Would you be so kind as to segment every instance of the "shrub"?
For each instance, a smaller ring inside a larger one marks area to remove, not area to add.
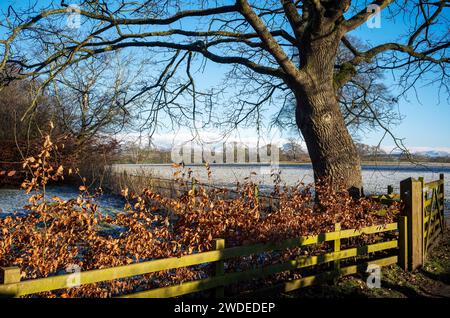
[[[265,209],[261,206],[255,184],[248,181],[238,187],[233,196],[229,196],[230,189],[208,189],[200,185],[183,193],[177,198],[169,198],[148,189],[136,194],[124,189],[123,194],[127,201],[123,212],[113,216],[101,214],[86,186],[81,186],[79,196],[69,200],[46,196],[45,188],[48,182],[58,180],[71,173],[62,166],[53,166],[50,157],[55,146],[47,135],[42,149],[36,156],[27,158],[22,166],[32,172],[22,185],[25,191],[32,194],[26,209],[28,214],[10,216],[0,219],[0,266],[20,266],[23,279],[51,276],[63,272],[68,265],[78,265],[83,271],[122,265],[154,259],[178,256],[210,250],[214,238],[226,238],[227,247],[271,241],[276,241],[333,230],[334,223],[340,222],[343,228],[356,228],[393,221],[399,206],[393,205],[382,216],[372,212],[383,208],[380,204],[364,198],[357,200],[352,199],[344,189],[337,191],[328,187],[326,182],[316,185],[315,192],[321,198],[320,203],[316,203],[312,186],[300,184],[295,187],[285,187],[275,184],[273,194],[278,201],[276,210]],[[47,297],[106,297],[132,291],[158,287],[205,277],[210,272],[208,267],[194,266],[108,282],[87,285],[78,288],[40,294]],[[243,270],[256,264],[270,264],[291,258],[302,253],[316,253],[327,248],[326,243],[315,247],[299,248],[242,258],[227,262],[227,270]],[[177,183],[193,182],[191,171],[181,166],[176,174]],[[292,274],[281,273],[270,279],[285,279]]]

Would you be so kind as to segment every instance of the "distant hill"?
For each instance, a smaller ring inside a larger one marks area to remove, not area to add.
[[[123,145],[118,162],[123,163],[171,163],[171,151],[170,147],[164,146],[141,147],[132,143],[127,143]],[[407,162],[411,160],[403,152],[398,149],[388,151],[376,146],[372,146],[360,143],[356,143],[357,149],[362,160],[366,162],[376,161],[393,162]],[[292,140],[283,144],[279,148],[279,162],[293,162],[306,163],[310,161],[306,147]],[[450,151],[444,151],[448,149],[434,149],[426,147],[418,147],[418,149],[410,149],[414,161],[423,162],[450,162]],[[263,146],[261,150],[266,151]]]
[[[433,158],[448,157],[450,157],[450,153],[445,151],[431,150],[427,151],[422,151],[414,152],[413,154],[417,156],[421,156]]]

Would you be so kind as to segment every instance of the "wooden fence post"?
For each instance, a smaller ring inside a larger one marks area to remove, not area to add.
[[[192,179],[191,186],[191,190],[193,195],[195,195],[196,189],[196,184],[195,179]]]
[[[407,235],[408,249],[407,253],[408,257],[408,270],[414,270],[423,265],[423,192],[423,186],[422,182],[411,178],[409,178],[400,182],[400,191],[401,199],[404,205],[403,215],[407,216]]]
[[[340,260],[337,260],[333,262],[333,268],[336,274],[335,273],[334,279],[335,283],[338,278],[339,278],[340,264]],[[341,249],[341,243],[340,234],[338,238],[339,239],[334,240],[333,243],[333,251],[335,252],[339,252]],[[334,231],[336,232],[340,232],[341,230],[341,224],[339,223],[335,223],[334,227]]]
[[[393,191],[393,186],[392,185],[388,185],[387,190],[387,194],[389,195],[393,194],[394,190]]]
[[[175,186],[173,181],[168,181],[170,185],[170,198],[176,198]]]
[[[260,206],[260,194],[258,185],[255,185],[255,198],[256,202],[255,202],[258,207]]]
[[[0,267],[0,284],[7,284],[16,283],[20,282],[21,278],[20,269],[19,267]]]
[[[224,269],[224,261],[218,261],[216,262],[215,263],[215,271],[214,275],[217,276],[221,276],[225,274]],[[214,242],[214,249],[217,250],[221,250],[225,248],[225,240],[223,239],[215,239]],[[222,286],[215,288],[215,297],[218,298],[223,298],[224,296],[224,288],[225,287]]]
[[[408,270],[408,233],[407,220],[407,216],[400,216],[398,221],[399,237],[399,250],[398,265],[404,270]]]

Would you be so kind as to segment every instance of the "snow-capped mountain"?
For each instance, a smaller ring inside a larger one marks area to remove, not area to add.
[[[428,151],[422,151],[414,152],[413,154],[421,156],[436,158],[437,157],[450,157],[450,152],[444,151],[434,150],[430,150]]]
[[[409,147],[409,150],[411,154],[418,156],[422,156],[431,158],[446,157],[450,157],[450,147]],[[383,150],[390,155],[394,156],[398,156],[402,155],[403,151],[397,148],[386,146],[388,147],[383,147]]]

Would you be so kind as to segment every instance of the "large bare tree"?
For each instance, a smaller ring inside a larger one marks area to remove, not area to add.
[[[162,52],[166,58],[160,61],[164,65],[153,83],[143,86],[142,93],[158,87],[163,105],[174,108],[171,103],[179,106],[177,110],[183,113],[187,109],[174,101],[182,92],[193,96],[192,117],[196,115],[196,89],[191,75],[193,59],[199,56],[215,63],[233,65],[233,74],[253,84],[240,88],[250,94],[259,93],[255,101],[246,100],[232,111],[238,123],[244,120],[264,102],[273,98],[278,90],[292,92],[296,102],[295,115],[296,123],[304,138],[311,158],[316,178],[330,177],[334,180],[343,179],[355,193],[361,193],[362,183],[359,157],[338,102],[337,93],[356,77],[362,65],[376,61],[375,67],[383,69],[402,69],[400,80],[407,90],[422,78],[440,82],[443,89],[447,89],[449,58],[449,1],[399,0],[352,1],[348,0],[270,0],[266,1],[232,0],[199,1],[165,0],[133,1],[115,0],[111,1],[81,1],[78,7],[70,6],[63,1],[53,2],[43,9],[37,5],[25,8],[9,8],[2,19],[6,36],[0,43],[4,46],[0,68],[14,62],[21,67],[23,74],[52,77],[61,72],[69,65],[96,55],[118,50],[140,48],[142,54],[157,54]],[[403,39],[374,45],[362,50],[353,44],[348,34],[359,28],[372,17],[374,8],[381,10],[385,19],[399,19],[408,24]],[[184,62],[187,82],[174,88],[168,88],[168,79]],[[69,15],[76,20],[73,10],[80,16],[81,29],[67,28],[65,23]],[[352,53],[346,60],[336,59],[339,45],[343,45]]]

